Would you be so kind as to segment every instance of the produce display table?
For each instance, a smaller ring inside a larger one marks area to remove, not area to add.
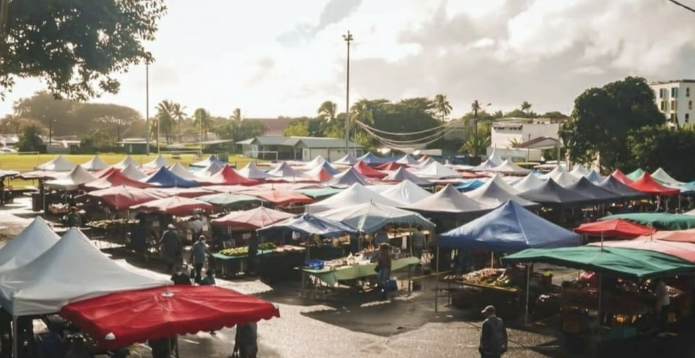
[[[352,280],[376,275],[375,269],[376,267],[376,263],[368,263],[370,264],[350,265],[333,268],[326,268],[319,270],[315,270],[303,268],[303,272],[320,280],[329,286],[335,286],[339,281]],[[404,258],[392,260],[392,272],[402,268],[421,263],[420,259],[413,257]]]
[[[256,255],[257,263],[256,272],[260,274],[262,278],[271,279],[281,273],[291,271],[291,267],[295,266],[303,259],[306,248],[292,245],[278,246],[271,250],[259,250]],[[211,255],[217,262],[216,266],[220,271],[220,275],[224,276],[225,274],[234,273],[241,271],[245,271],[248,255],[246,254],[232,256],[223,254],[222,252],[218,252]],[[285,262],[289,260],[290,264]]]

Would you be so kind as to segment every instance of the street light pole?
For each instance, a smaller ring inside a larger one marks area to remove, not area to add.
[[[353,37],[349,30],[346,35],[343,35],[344,40],[346,41],[347,47],[346,77],[346,108],[345,131],[345,141],[346,155],[349,154],[349,137],[350,115],[350,103],[349,99],[350,87],[350,45],[354,38]]]
[[[150,129],[149,106],[149,63],[150,61],[149,58],[145,61],[146,67],[146,154],[150,156],[150,133],[151,127]]]

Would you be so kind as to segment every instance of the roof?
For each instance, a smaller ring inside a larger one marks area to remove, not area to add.
[[[559,143],[562,147],[562,143],[560,141],[554,138],[548,137],[540,137],[533,139],[529,140],[515,146],[515,148],[541,149],[545,149],[554,148],[558,146]]]
[[[653,82],[649,84],[650,86],[653,85],[658,85],[676,83],[695,83],[695,79],[681,79],[677,80],[670,80]]]
[[[267,146],[292,146],[290,147],[298,146],[308,148],[345,148],[345,140],[338,138],[301,137],[271,136],[257,136],[257,137],[244,140],[236,143],[238,144],[251,145],[251,144]],[[351,148],[363,148],[362,146],[351,141],[349,144]]]

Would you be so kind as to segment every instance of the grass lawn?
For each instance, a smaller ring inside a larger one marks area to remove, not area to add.
[[[50,154],[0,154],[0,169],[22,172],[32,171],[36,166],[54,159],[58,155]],[[193,154],[180,154],[180,159],[172,159],[171,154],[162,154],[170,163],[179,162],[186,166],[191,163],[203,160],[198,158]],[[104,153],[99,155],[100,159],[110,165],[118,163],[125,158],[125,154]],[[237,155],[230,155],[228,161],[232,165],[240,168],[246,165],[253,158]],[[62,156],[66,159],[76,164],[81,164],[86,162],[91,159],[94,155],[74,155],[68,154]],[[143,164],[155,159],[158,155],[155,154],[151,155],[130,155],[137,161]],[[18,187],[36,184],[31,181],[26,181],[18,179],[13,179],[11,185]],[[208,157],[204,154],[204,158]]]

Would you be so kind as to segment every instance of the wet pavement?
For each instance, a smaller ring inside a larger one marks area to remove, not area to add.
[[[422,281],[423,289],[410,294],[403,292],[389,301],[382,301],[373,293],[343,293],[336,298],[320,302],[301,297],[298,288],[300,283],[290,282],[272,286],[253,279],[241,279],[233,281],[217,280],[220,286],[256,295],[280,305],[281,318],[259,322],[259,358],[271,358],[342,357],[346,358],[435,357],[478,357],[477,348],[481,322],[481,315],[441,306],[437,313],[434,309],[434,284],[432,279]],[[544,324],[537,324],[527,327],[509,321],[510,351],[504,356],[510,358],[559,357],[588,357],[594,354],[571,354],[567,352],[565,339],[558,332],[557,321],[549,320]],[[630,341],[621,341],[603,355],[610,357],[670,357],[695,358],[695,341],[689,338],[695,334],[694,325],[680,328],[677,335],[665,339],[647,338]],[[220,330],[214,336],[206,332],[180,337],[179,346],[181,357],[228,357],[233,347],[235,329]],[[0,210],[0,233],[17,234],[31,219],[34,214],[19,205],[15,204]],[[108,249],[114,259],[126,259],[135,266],[156,271],[159,263]],[[133,357],[152,357],[145,345],[138,345],[133,348]]]

